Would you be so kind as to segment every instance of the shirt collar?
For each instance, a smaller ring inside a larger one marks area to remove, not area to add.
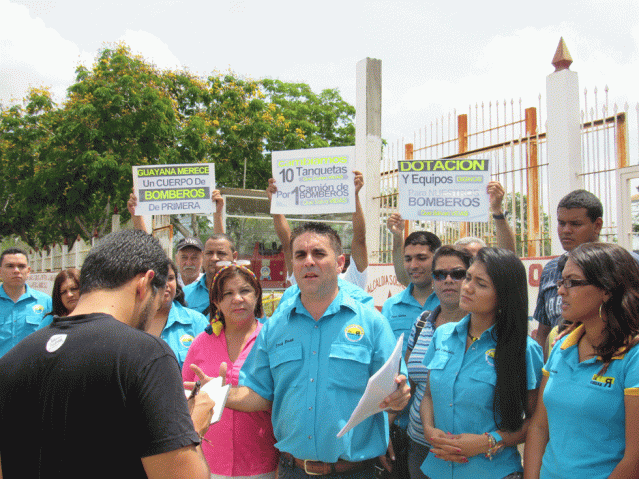
[[[33,289],[28,286],[28,284],[25,284],[25,292],[20,297],[18,300],[19,301],[27,297],[34,297],[33,291],[35,291]],[[1,286],[0,287],[0,297],[5,297],[3,298],[11,299],[8,295],[4,289],[4,285],[3,285]]]
[[[344,294],[340,288],[337,295],[322,315],[321,319],[331,315],[337,314],[343,306],[349,309],[356,313],[356,301],[350,296]],[[291,298],[292,306],[289,313],[289,317],[292,312],[295,311],[299,314],[306,315],[313,318],[304,306],[301,300],[301,293],[299,290],[293,298]]]
[[[561,350],[565,350],[571,347],[576,346],[585,333],[585,326],[581,324],[568,334],[560,346]],[[625,345],[619,348],[610,359],[613,360],[623,359],[629,346]],[[603,359],[600,355],[595,358],[600,361],[603,361]]]
[[[465,340],[467,335],[470,321],[470,313],[457,323],[454,329],[459,336]],[[487,334],[492,337],[492,331],[495,327],[495,323],[488,328],[484,331],[480,337],[480,339]]]

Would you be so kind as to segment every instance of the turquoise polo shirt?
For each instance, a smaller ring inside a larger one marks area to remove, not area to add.
[[[378,311],[363,305],[340,291],[319,320],[315,321],[302,304],[299,292],[288,307],[283,308],[266,321],[241,370],[239,383],[250,388],[264,398],[272,402],[272,419],[277,449],[304,460],[317,460],[332,463],[338,460],[361,461],[385,454],[388,444],[389,431],[387,414],[383,412],[370,416],[340,438],[335,437],[347,422],[365,390],[368,380],[385,362],[393,352],[395,341],[388,323]],[[402,361],[401,371],[405,374],[405,365]]]
[[[25,292],[16,303],[6,294],[3,285],[0,289],[0,356],[2,356],[25,337],[38,329],[44,317],[47,313],[52,311],[52,301],[50,296],[33,289],[25,284]]]
[[[338,278],[338,286],[343,293],[361,303],[371,307],[374,307],[373,297],[365,292],[362,288],[339,277]],[[284,307],[285,303],[291,298],[300,293],[299,285],[293,284],[285,290],[281,297],[275,312],[279,311],[280,306]]]
[[[170,310],[167,322],[161,334],[161,338],[169,345],[175,354],[181,370],[189,348],[196,336],[203,332],[209,323],[207,319],[203,314],[185,307],[178,302],[174,301]]]
[[[493,326],[486,330],[477,341],[465,350],[470,314],[459,322],[443,324],[436,329],[423,361],[429,371],[430,388],[436,428],[454,434],[468,433],[481,434],[498,430],[493,413],[493,403],[496,375],[494,364],[495,340],[492,334]],[[467,458],[469,462],[464,464],[445,461],[429,454],[420,469],[431,479],[473,479],[485,477],[502,478],[513,472],[522,471],[521,458],[515,446],[505,448],[490,460],[482,454]],[[539,388],[543,363],[543,351],[538,343],[527,336],[526,355],[526,372],[528,391]],[[580,477],[571,475],[563,477]]]
[[[431,311],[441,304],[439,299],[434,292],[427,298],[423,306],[411,295],[415,286],[411,282],[408,287],[401,292],[387,299],[382,308],[382,313],[388,320],[395,336],[396,340],[403,334],[402,357],[405,357],[411,330],[418,317],[425,311]],[[399,425],[402,429],[406,430],[408,426],[411,406],[414,400],[412,397],[409,404],[400,415],[396,418],[395,423]]]
[[[209,307],[210,301],[208,288],[206,286],[206,273],[200,279],[184,287],[183,290],[185,295],[185,299],[188,308],[196,311],[202,313]]]
[[[555,478],[580,477],[592,479],[607,478],[623,457],[625,446],[625,397],[639,395],[639,347],[635,347],[614,357],[605,373],[598,375],[603,365],[601,358],[592,358],[579,363],[578,342],[585,331],[583,324],[555,345],[543,370],[547,380],[543,395],[543,401],[547,412],[549,439],[543,456],[540,478]]]

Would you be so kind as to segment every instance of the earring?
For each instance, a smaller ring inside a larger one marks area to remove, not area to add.
[[[606,321],[602,316],[602,308],[604,304],[604,302],[602,302],[599,308],[599,319],[604,322],[606,322]]]

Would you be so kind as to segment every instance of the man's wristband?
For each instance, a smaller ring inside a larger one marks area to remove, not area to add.
[[[497,220],[501,220],[506,219],[507,212],[504,212],[500,214],[493,214],[493,219]]]

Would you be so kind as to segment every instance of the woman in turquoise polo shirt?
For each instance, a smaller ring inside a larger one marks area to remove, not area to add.
[[[515,445],[524,441],[528,423],[535,407],[543,362],[541,347],[527,335],[527,281],[525,268],[515,254],[508,250],[496,248],[481,248],[463,279],[459,307],[471,313],[459,322],[445,324],[436,329],[423,361],[430,373],[420,409],[426,439],[431,445],[430,452],[422,466],[424,474],[433,479],[522,478],[521,458]]]
[[[528,432],[525,449],[525,479],[554,478],[623,479],[639,478],[639,347],[635,347],[639,340],[639,268],[630,254],[618,245],[599,243],[586,243],[570,251],[557,291],[562,299],[562,317],[566,320],[581,324],[555,345],[544,368],[539,403]]]

